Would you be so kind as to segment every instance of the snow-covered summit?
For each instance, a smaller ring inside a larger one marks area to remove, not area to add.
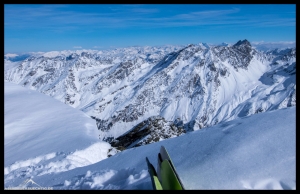
[[[291,48],[295,48],[296,46],[296,42],[291,42],[293,41],[287,42],[266,42],[262,41],[260,42],[253,42],[251,43],[254,48],[260,51],[264,51],[265,52],[276,49],[282,49]]]
[[[152,189],[145,159],[147,156],[154,164],[157,160],[157,154],[161,145],[167,147],[185,187],[191,189],[296,189],[295,180],[295,141],[296,73],[296,48],[277,48],[267,51],[260,51],[247,40],[241,40],[232,45],[221,45],[191,44],[184,46],[144,47],[132,47],[98,51],[90,50],[62,51],[43,53],[33,53],[21,60],[14,60],[15,55],[7,55],[4,61],[5,90],[4,189],[31,187],[47,187],[55,189]]]
[[[223,43],[218,44],[218,46],[231,46],[231,44],[225,42],[221,42]]]
[[[295,78],[296,56],[296,48],[285,52],[262,52],[255,49],[248,40],[240,40],[236,44],[225,46],[209,46],[203,43],[184,46],[146,47],[138,47],[118,48],[110,50],[96,51],[75,51],[51,52],[46,55],[52,57],[34,56],[10,65],[5,65],[5,80],[16,83],[30,89],[39,91],[84,112],[96,120],[100,139],[115,139],[149,118],[155,116],[161,116],[168,122],[180,121],[185,131],[197,130],[239,117],[248,116],[260,112],[268,111],[296,105],[296,85]]]

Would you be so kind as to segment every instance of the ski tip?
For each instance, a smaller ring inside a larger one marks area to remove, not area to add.
[[[151,163],[150,162],[147,156],[146,158],[147,164]]]
[[[163,146],[161,146],[160,150],[168,150]]]

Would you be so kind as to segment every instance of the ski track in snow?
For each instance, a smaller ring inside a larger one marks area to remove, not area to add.
[[[30,177],[31,176],[40,176],[45,174],[56,173],[67,171],[72,169],[89,165],[100,161],[107,158],[108,151],[110,147],[106,142],[98,142],[100,143],[95,143],[85,149],[76,151],[72,153],[65,153],[61,152],[57,153],[52,153],[22,161],[18,161],[13,164],[8,166],[4,168],[4,175],[8,175],[7,180],[13,179],[22,176]]]
[[[114,190],[141,189],[143,185],[147,183],[150,178],[147,170],[142,170],[141,172],[137,172],[133,169],[122,169],[118,171],[114,170],[105,170],[90,172],[92,171],[87,171],[85,175],[77,176],[74,177],[69,180],[64,181],[63,189],[78,190],[82,190],[86,189],[91,190]],[[53,185],[54,188],[57,185]]]

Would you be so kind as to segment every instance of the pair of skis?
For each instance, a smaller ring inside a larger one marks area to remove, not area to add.
[[[146,156],[146,159],[148,167],[148,171],[150,175],[152,183],[153,189],[156,190],[184,190],[183,184],[182,183],[177,173],[174,165],[165,147],[161,145],[160,151],[158,154],[157,172],[155,169],[151,163],[150,163],[148,158]]]

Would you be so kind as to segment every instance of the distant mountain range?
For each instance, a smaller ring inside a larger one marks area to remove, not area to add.
[[[125,148],[142,145],[181,135],[187,132],[200,129],[225,121],[258,113],[296,105],[296,48],[258,50],[246,40],[241,40],[232,45],[225,43],[215,46],[208,45],[203,43],[184,46],[147,47],[132,47],[98,51],[91,50],[71,51],[56,51],[45,53],[38,53],[21,56],[17,59],[12,55],[5,55],[5,80],[43,93],[84,112],[95,120],[99,131],[99,138],[107,141],[118,147]]]

